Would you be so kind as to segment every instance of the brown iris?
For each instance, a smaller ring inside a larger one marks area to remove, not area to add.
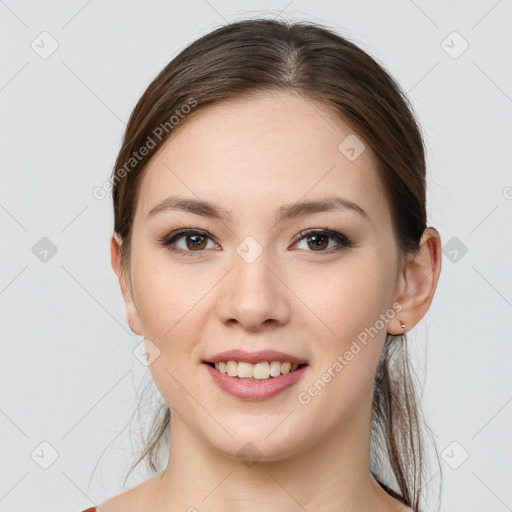
[[[185,237],[186,241],[187,248],[190,249],[202,249],[206,246],[207,242],[207,238],[203,236],[199,235],[189,235]],[[190,240],[194,238],[194,242],[191,244],[189,244],[189,240]]]
[[[321,234],[318,234],[307,237],[308,243],[309,248],[323,249],[328,246],[328,236],[326,235]],[[327,241],[325,244],[314,242],[313,246],[310,245],[310,240],[314,239],[318,241],[319,238],[324,240],[324,242]]]

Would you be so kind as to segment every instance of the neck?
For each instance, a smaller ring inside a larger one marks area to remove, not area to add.
[[[364,510],[375,512],[400,510],[399,503],[382,489],[370,473],[369,462],[371,411],[371,407],[360,408],[357,414],[345,423],[326,435],[321,442],[280,460],[255,459],[251,461],[238,459],[236,454],[222,454],[204,439],[199,439],[176,414],[172,413],[169,459],[166,469],[154,477],[150,491],[151,510],[171,512],[180,510],[193,512],[203,510],[229,512],[252,512],[256,510],[295,512],[301,508],[310,511],[316,510],[354,512]]]

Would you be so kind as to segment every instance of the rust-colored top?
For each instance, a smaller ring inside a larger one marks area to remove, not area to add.
[[[96,512],[97,510],[97,508],[95,507],[92,507],[88,508],[82,511],[83,512]]]

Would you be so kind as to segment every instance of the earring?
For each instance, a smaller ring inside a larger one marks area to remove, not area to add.
[[[402,350],[405,351],[407,350],[407,346],[405,336],[405,327],[406,325],[402,320],[398,319],[400,323],[400,325],[403,330],[403,331],[400,335],[401,344],[402,346]]]

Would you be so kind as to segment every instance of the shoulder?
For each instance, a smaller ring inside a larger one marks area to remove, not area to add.
[[[140,509],[141,502],[139,494],[133,490],[128,490],[112,497],[98,504],[94,512],[129,512]]]
[[[128,512],[142,510],[147,510],[151,508],[151,498],[154,494],[152,490],[156,480],[161,474],[157,473],[148,479],[134,487],[124,491],[102,502],[97,505],[97,510],[93,508],[91,512]]]
[[[133,510],[138,510],[142,509],[142,505],[144,502],[142,495],[142,488],[136,487],[109,498],[106,500],[98,504],[96,512],[130,512]]]

